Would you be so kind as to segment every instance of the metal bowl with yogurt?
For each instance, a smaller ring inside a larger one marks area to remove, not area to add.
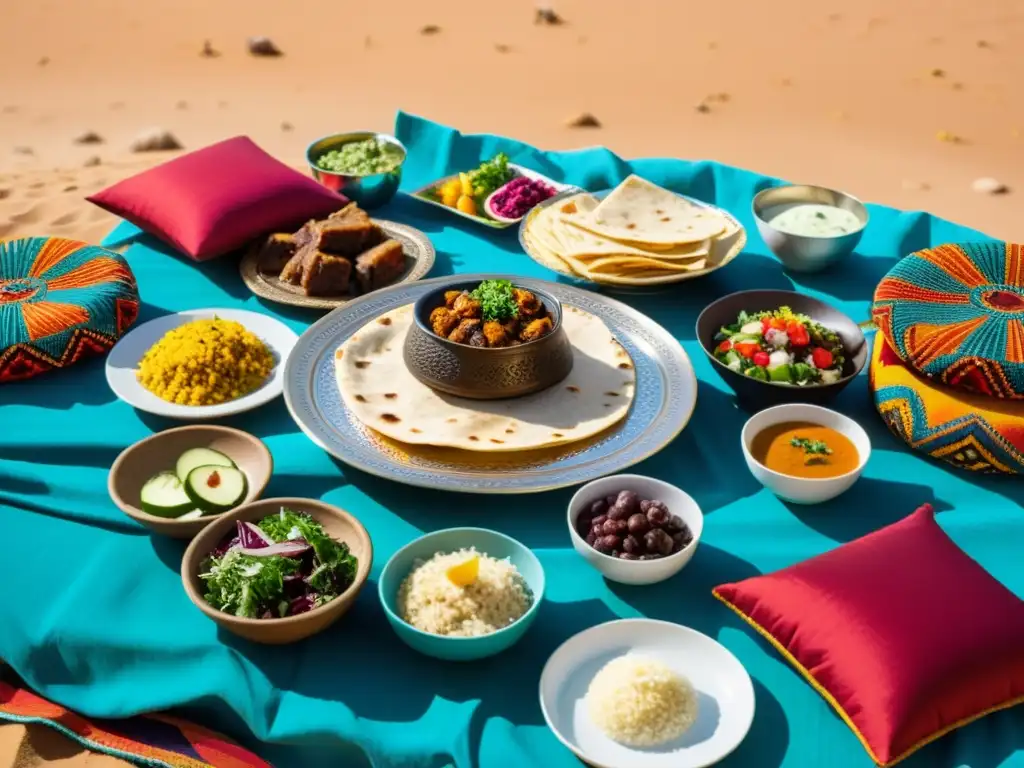
[[[821,271],[853,252],[860,240],[869,219],[868,209],[860,200],[844,192],[811,185],[786,185],[763,190],[753,198],[752,209],[757,227],[763,239],[787,270],[806,273]]]

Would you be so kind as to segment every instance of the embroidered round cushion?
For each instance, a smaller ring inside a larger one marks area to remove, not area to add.
[[[1024,402],[991,398],[953,389],[917,374],[895,352],[880,333],[876,338],[869,370],[869,384],[876,408],[891,431],[913,448],[956,467],[970,471],[1013,474],[1024,473]]]
[[[997,398],[1024,399],[1024,245],[995,242],[946,244],[911,254],[897,263],[876,288],[872,313],[875,322],[895,353],[915,370],[949,386]]]
[[[136,281],[127,263],[119,254],[81,242],[59,238],[26,238],[0,243],[0,382],[29,378],[54,368],[66,367],[85,357],[106,353],[138,317],[139,303]]]

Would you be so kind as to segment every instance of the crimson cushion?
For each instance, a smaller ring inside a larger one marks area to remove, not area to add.
[[[891,765],[944,734],[986,714],[1024,702],[1024,603],[954,544],[936,523],[931,505],[924,505],[905,519],[824,554],[782,570],[713,589],[713,593],[769,641],[839,713],[878,764]]]
[[[261,235],[279,231],[292,231],[310,219],[325,217],[347,204],[347,199],[271,157],[247,137],[236,137],[185,155],[122,181],[88,198],[93,203],[125,219],[197,260],[206,260],[241,247]]]

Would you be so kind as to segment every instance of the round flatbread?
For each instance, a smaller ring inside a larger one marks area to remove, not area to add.
[[[630,243],[649,246],[654,248],[695,243],[722,236],[729,226],[729,221],[716,210],[695,204],[672,192],[636,176],[629,176],[594,208],[570,220],[573,225],[598,235]]]
[[[335,353],[337,382],[344,404],[362,423],[392,439],[406,443],[450,447],[480,452],[517,451],[540,449],[586,439],[614,425],[626,415],[635,394],[635,369],[628,355],[600,318],[563,304],[563,323],[574,352],[573,370],[565,380],[541,392],[508,400],[480,401],[456,397],[434,391],[412,376],[403,361],[403,341],[413,321],[413,305],[409,304],[376,318],[346,341]]]

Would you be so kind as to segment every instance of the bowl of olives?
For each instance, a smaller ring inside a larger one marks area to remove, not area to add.
[[[641,475],[623,474],[600,478],[581,487],[569,502],[568,523],[574,548],[609,580],[624,584],[639,585],[658,583],[678,573],[692,559],[703,529],[703,514],[698,504],[684,491],[666,482]]]

